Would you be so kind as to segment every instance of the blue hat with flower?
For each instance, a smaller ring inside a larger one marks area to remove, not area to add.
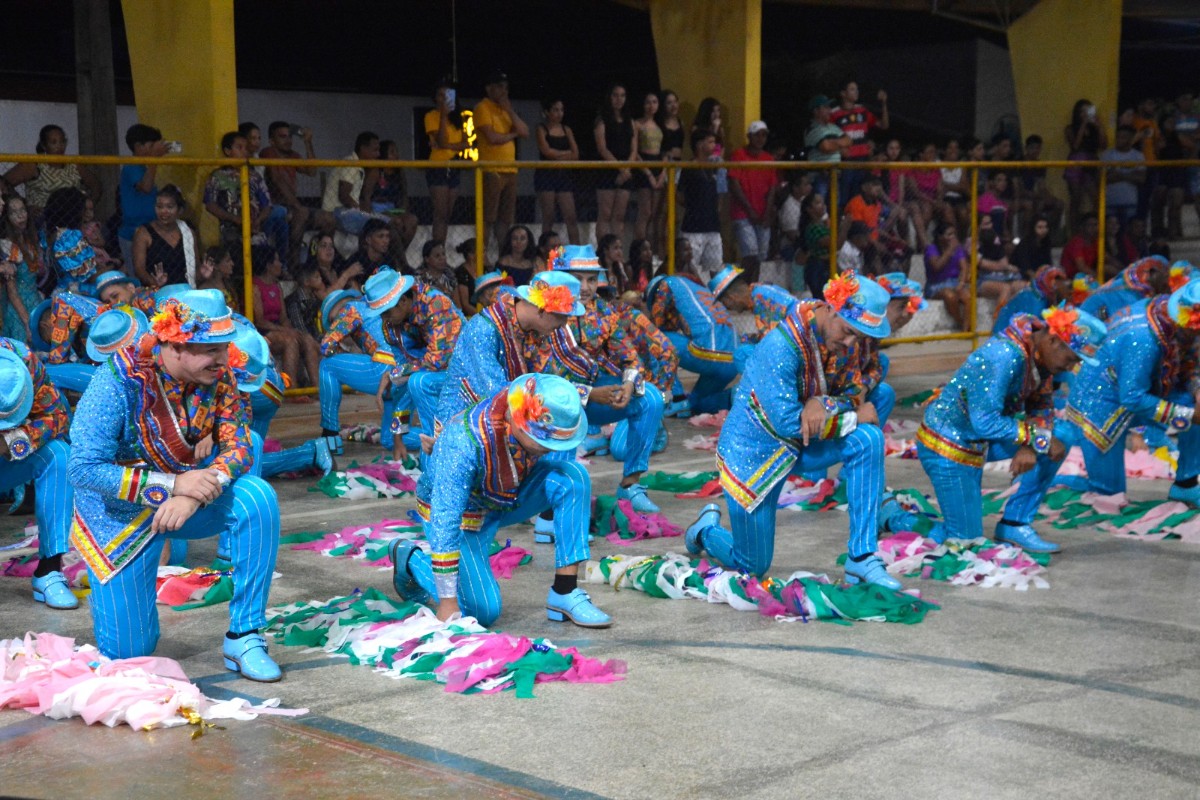
[[[1168,315],[1178,326],[1194,331],[1200,331],[1200,279],[1190,281],[1170,294],[1167,305]]]
[[[554,375],[529,373],[522,375],[510,383],[507,393],[509,412],[513,427],[527,435],[544,448],[554,451],[571,451],[578,447],[587,435],[588,422],[578,390],[575,385],[563,378]]]
[[[90,359],[97,363],[104,363],[117,351],[134,345],[150,332],[150,322],[141,310],[130,308],[114,308],[100,314],[92,323],[88,332],[86,351]]]
[[[891,299],[909,298],[910,302],[909,311],[913,313],[926,308],[928,304],[923,297],[923,288],[920,283],[909,278],[903,272],[894,272],[879,276],[874,280],[887,291]],[[914,303],[913,299],[919,301]]]
[[[189,344],[213,344],[230,342],[235,338],[236,329],[232,314],[221,291],[216,289],[200,289],[184,291],[162,303],[151,320],[151,331],[160,341]]]
[[[605,272],[604,268],[600,264],[597,254],[591,245],[568,245],[564,247],[555,248],[551,253],[549,263],[552,269],[574,272]]]
[[[9,430],[24,423],[32,407],[34,394],[32,378],[28,367],[19,353],[7,347],[0,347],[0,430]],[[24,351],[24,346],[14,342],[14,346]]]
[[[726,264],[708,283],[709,290],[715,298],[720,299],[721,295],[731,286],[734,281],[741,277],[743,270],[731,264]]]
[[[364,309],[363,313],[365,317],[377,317],[396,305],[404,294],[414,287],[415,281],[411,276],[403,275],[388,267],[380,269],[364,283]]]
[[[269,345],[263,336],[251,325],[243,324],[239,322],[236,326],[236,335],[229,345],[229,365],[233,372],[239,391],[252,393],[261,389],[266,380],[271,359]]]
[[[362,293],[353,289],[343,289],[329,293],[322,302],[319,316],[321,324],[321,329],[323,332],[329,329],[332,323],[331,317],[336,306],[343,301],[348,300],[353,300],[362,297]]]
[[[483,290],[498,283],[504,285],[512,286],[513,282],[506,272],[498,270],[483,274],[476,279],[474,292],[470,298],[472,303],[478,303],[478,297]]]
[[[1051,333],[1059,338],[1089,366],[1096,366],[1099,362],[1094,357],[1108,332],[1106,324],[1095,316],[1079,308],[1068,305],[1064,302],[1046,309],[1042,312],[1041,316],[1048,326]]]
[[[568,272],[555,270],[539,273],[533,276],[529,285],[516,287],[516,293],[520,298],[547,312],[572,316],[582,316],[585,312],[585,308],[579,301],[581,286],[580,281]]]
[[[96,278],[95,283],[95,293],[98,298],[101,295],[105,288],[111,285],[121,283],[128,283],[134,286],[140,286],[140,282],[136,279],[119,270],[111,270],[103,273]]]
[[[885,338],[891,334],[891,326],[887,316],[887,307],[891,297],[887,290],[870,278],[859,276],[854,271],[847,271],[825,283],[824,292],[825,302],[859,332],[869,337],[879,339]]]

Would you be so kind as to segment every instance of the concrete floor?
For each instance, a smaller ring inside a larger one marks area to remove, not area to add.
[[[800,797],[1163,798],[1200,796],[1200,623],[1200,551],[1178,542],[1145,543],[1086,529],[1053,534],[1067,549],[1050,564],[1050,590],[1022,592],[919,583],[924,595],[943,606],[918,626],[787,624],[701,602],[655,600],[637,592],[591,587],[594,599],[618,621],[610,630],[589,631],[546,621],[542,604],[552,562],[549,546],[533,546],[531,528],[521,525],[502,534],[536,553],[534,562],[503,583],[503,629],[577,646],[589,656],[628,661],[628,679],[611,685],[540,684],[535,698],[448,695],[429,683],[391,680],[299,648],[272,647],[287,675],[273,687],[244,681],[222,669],[218,644],[227,622],[225,606],[162,614],[163,637],[157,654],[177,659],[210,696],[281,697],[286,706],[311,708],[306,718],[231,723],[194,741],[184,729],[146,733],[43,720],[21,711],[0,711],[0,785],[5,795],[60,798],[257,796],[264,797],[465,797]],[[356,587],[390,590],[390,573],[343,560],[282,549],[271,601],[325,600]],[[844,549],[847,519],[841,512],[805,513],[782,510],[773,575],[804,569],[841,575],[833,560]],[[413,501],[335,502],[297,482],[278,482],[285,533],[394,518]],[[31,602],[27,581],[0,579],[0,636],[48,630],[90,641],[89,612],[51,612]],[[672,420],[673,444],[652,466],[671,471],[712,469],[712,454],[684,449],[679,442],[699,431]],[[304,437],[315,424],[315,405],[287,405],[277,423],[284,441]],[[889,484],[931,490],[917,462],[888,459]],[[686,526],[703,502],[655,495],[672,520]],[[893,382],[901,397],[945,381],[946,374],[897,375]],[[592,467],[596,492],[612,492],[620,466],[604,458]],[[683,548],[680,540],[618,548],[600,542],[596,556],[619,550],[647,554]],[[1164,496],[1166,485],[1133,481],[1134,498]],[[349,419],[368,419],[368,399],[355,397]],[[16,521],[0,518],[0,540],[11,541]],[[196,563],[212,557],[214,541],[194,548]],[[351,444],[349,452],[370,459],[374,449]],[[988,485],[1003,486],[1002,475],[987,473]]]

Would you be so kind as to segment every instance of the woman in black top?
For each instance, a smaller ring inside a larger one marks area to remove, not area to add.
[[[1069,160],[1099,160],[1099,154],[1109,146],[1104,128],[1097,121],[1097,109],[1089,100],[1081,99],[1074,104],[1071,123],[1065,127],[1064,134],[1069,150]],[[1098,180],[1095,169],[1067,168],[1063,173],[1069,190],[1068,225],[1073,227],[1078,223],[1083,201],[1086,196],[1093,209],[1098,208]]]
[[[1042,266],[1054,263],[1051,250],[1050,225],[1048,218],[1044,216],[1039,216],[1034,220],[1033,235],[1021,240],[1013,251],[1012,262],[1019,270],[1024,279],[1032,281],[1034,273]]]
[[[497,263],[497,267],[507,272],[512,279],[515,286],[528,285],[537,267],[537,253],[536,242],[529,228],[523,225],[517,225],[510,228],[500,252]]]
[[[534,183],[541,211],[543,229],[550,229],[557,221],[557,211],[561,211],[563,221],[566,226],[569,240],[572,244],[581,242],[578,225],[573,190],[572,170],[562,169],[540,169],[535,172]],[[553,99],[543,103],[544,122],[539,124],[536,130],[537,140],[541,161],[578,161],[579,150],[571,129],[563,123],[564,105],[561,99]]]
[[[663,90],[660,95],[659,116],[658,123],[663,133],[661,148],[664,160],[673,161],[678,161],[682,160],[685,137],[684,130],[679,115],[679,98],[673,90]]]
[[[461,242],[454,250],[463,258],[463,262],[455,268],[454,275],[458,285],[456,292],[456,301],[466,316],[472,316],[475,312],[475,305],[472,301],[475,291],[476,261],[476,239],[472,237]],[[487,272],[489,268],[485,266],[482,272]]]
[[[602,108],[594,126],[594,138],[601,160],[615,162],[637,160],[633,122],[625,111],[626,93],[625,87],[616,83],[608,92],[606,104]],[[599,240],[608,233],[623,235],[625,215],[632,186],[632,174],[630,168],[616,170],[597,170],[596,183],[597,209],[596,236]]]
[[[132,241],[135,276],[146,286],[156,288],[169,284],[189,283],[194,285],[196,266],[199,260],[197,240],[194,234],[180,216],[185,204],[180,190],[172,183],[158,190],[155,205],[156,218],[136,230]]]

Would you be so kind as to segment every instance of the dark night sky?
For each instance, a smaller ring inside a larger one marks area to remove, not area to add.
[[[236,0],[238,84],[246,87],[421,95],[451,69],[451,2],[444,0]],[[514,96],[534,98],[557,94],[567,102],[569,122],[586,127],[608,83],[619,79],[633,91],[657,87],[657,67],[648,15],[610,0],[523,0],[517,3],[458,0],[458,78],[465,94],[479,93],[485,73],[500,67],[509,73]],[[781,119],[797,104],[787,79],[790,68],[847,52],[904,46],[928,46],[984,38],[1003,45],[1003,37],[983,29],[921,13],[830,9],[765,2],[763,18],[763,114]],[[5,14],[5,29],[11,33],[0,52],[0,96],[70,101],[74,99],[71,0],[39,0]],[[1200,50],[1198,26],[1127,20],[1123,31],[1122,104],[1148,93],[1169,96],[1196,85]],[[113,2],[114,57],[120,103],[133,101],[120,4]]]

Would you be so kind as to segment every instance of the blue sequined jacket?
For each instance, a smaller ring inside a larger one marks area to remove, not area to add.
[[[926,409],[923,423],[917,434],[918,441],[936,453],[966,466],[983,467],[989,442],[1028,445],[1044,450],[1049,446],[1048,432],[1052,410],[1052,376],[1041,374],[1034,361],[1030,337],[1035,319],[1029,315],[1016,315],[1010,324],[970,355],[948,384]],[[1018,419],[1018,413],[1024,413],[1025,419]]]
[[[731,363],[733,350],[739,345],[739,336],[730,323],[728,311],[708,290],[685,278],[668,276],[657,285],[651,297],[649,314],[655,325],[665,332],[677,332],[689,337],[688,352],[697,359],[716,362]]]
[[[1174,327],[1154,311],[1166,304],[1166,297],[1160,297],[1142,307],[1141,313],[1124,316],[1113,325],[1096,355],[1098,366],[1082,366],[1072,385],[1065,414],[1066,418],[1077,425],[1090,442],[1106,453],[1130,426],[1157,423],[1181,431],[1190,427],[1194,401],[1173,402],[1181,391],[1194,396],[1200,389],[1190,351],[1170,344],[1175,336]]]

